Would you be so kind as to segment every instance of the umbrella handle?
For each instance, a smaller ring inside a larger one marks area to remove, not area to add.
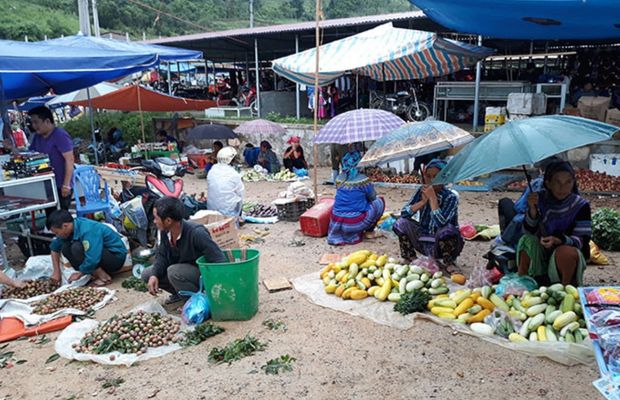
[[[522,167],[527,180],[528,186],[530,193],[534,193],[531,183],[531,176],[527,171],[527,170],[524,164]],[[540,211],[538,207],[539,206],[536,206],[537,212],[538,217],[539,215],[538,222],[538,228],[543,236],[546,236],[545,230],[540,217]]]

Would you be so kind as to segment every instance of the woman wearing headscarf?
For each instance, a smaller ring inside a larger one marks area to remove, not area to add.
[[[527,211],[523,225],[526,233],[519,241],[517,249],[517,262],[519,275],[528,275],[536,279],[541,284],[557,283],[582,285],[586,262],[590,257],[589,241],[592,233],[591,210],[589,203],[579,195],[574,171],[569,162],[559,161],[546,166],[542,191],[532,193],[527,196]]]
[[[225,147],[218,151],[217,162],[211,169],[207,177],[207,183],[208,187],[207,196],[207,209],[217,211],[224,215],[236,217],[240,216],[243,204],[244,186],[240,174],[230,165],[238,153],[233,147]]]
[[[281,165],[275,153],[272,149],[271,144],[267,141],[261,141],[260,146],[260,151],[256,162],[264,168],[270,173],[276,173],[280,171]]]
[[[458,207],[459,199],[457,193],[447,189],[442,185],[431,185],[432,180],[446,165],[445,161],[438,159],[434,159],[424,167],[423,176],[424,186],[419,189],[401,211],[401,216],[393,226],[393,230],[399,238],[401,255],[404,260],[410,261],[416,258],[418,252],[425,256],[443,260],[444,264],[455,271],[454,262],[463,249],[464,242],[458,228]],[[413,219],[419,212],[418,220]]]
[[[283,161],[284,167],[294,173],[294,169],[308,169],[308,165],[305,159],[303,148],[301,147],[300,140],[301,140],[299,136],[292,136],[287,142],[290,146],[286,149],[283,155]]]
[[[385,210],[384,200],[376,196],[374,186],[366,176],[358,172],[357,165],[361,159],[361,155],[358,151],[354,150],[347,153],[342,160],[342,172],[336,180],[337,189],[328,232],[328,245],[349,245],[361,242],[365,231],[372,231]]]

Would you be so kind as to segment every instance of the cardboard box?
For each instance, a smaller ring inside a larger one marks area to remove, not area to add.
[[[542,93],[510,93],[508,96],[506,108],[511,118],[513,114],[526,115],[541,115],[546,113],[547,102],[546,95]]]
[[[215,243],[223,250],[239,248],[239,238],[235,218],[230,217],[226,217],[226,219],[211,223],[205,225]]]
[[[588,96],[584,96],[579,99],[578,103],[578,107],[582,116],[587,118],[594,119],[600,121],[605,121],[606,113],[610,103],[611,98],[609,97],[598,96],[594,97]]]
[[[224,220],[229,218],[216,211],[210,210],[201,210],[192,215],[189,219],[190,221],[198,224],[205,225]]]
[[[620,127],[620,110],[616,108],[612,109],[607,110],[605,122],[609,124],[615,125]]]

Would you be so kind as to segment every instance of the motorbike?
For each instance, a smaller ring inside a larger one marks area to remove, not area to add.
[[[124,186],[120,196],[121,203],[120,208],[122,212],[121,216],[122,228],[127,237],[136,240],[141,246],[153,246],[156,241],[158,231],[154,222],[153,209],[155,201],[163,197],[175,197],[183,200],[187,205],[186,196],[183,190],[184,183],[182,177],[188,172],[186,166],[182,165],[175,160],[165,157],[161,157],[150,160],[143,160],[141,169],[147,172],[145,180],[145,187],[136,188]],[[186,209],[186,218],[192,210]]]
[[[374,93],[374,97],[370,103],[370,108],[381,109],[391,112],[409,121],[422,121],[431,116],[431,109],[426,103],[418,99],[418,97],[415,89],[412,85],[407,91],[400,91],[394,94],[385,95]]]
[[[258,116],[258,111],[256,99],[256,86],[249,87],[244,85],[241,89],[239,96],[231,100],[231,104],[235,105],[238,107],[250,107],[252,116]]]

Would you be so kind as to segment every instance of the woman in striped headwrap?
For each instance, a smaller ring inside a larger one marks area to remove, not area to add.
[[[517,262],[519,275],[530,275],[542,284],[556,283],[581,285],[583,281],[583,273],[590,255],[589,241],[592,234],[591,209],[589,203],[579,195],[574,170],[569,162],[559,161],[546,166],[542,191],[529,194],[527,200],[528,209],[524,222],[525,235],[520,239],[517,249]]]
[[[417,191],[401,212],[401,216],[393,226],[393,230],[399,238],[401,255],[404,260],[410,261],[416,258],[418,252],[425,256],[443,260],[449,272],[459,271],[454,265],[455,260],[462,251],[464,243],[458,228],[458,207],[459,199],[457,193],[442,186],[430,184],[435,177],[446,165],[445,161],[436,158],[426,165],[423,172],[424,186]],[[419,218],[414,219],[419,211]]]
[[[372,231],[381,217],[385,208],[384,200],[376,196],[374,186],[366,176],[358,172],[357,165],[361,159],[361,154],[351,146],[349,152],[342,158],[342,173],[337,177],[336,182],[337,189],[328,232],[328,244],[333,245],[349,245],[361,242],[365,231]]]

